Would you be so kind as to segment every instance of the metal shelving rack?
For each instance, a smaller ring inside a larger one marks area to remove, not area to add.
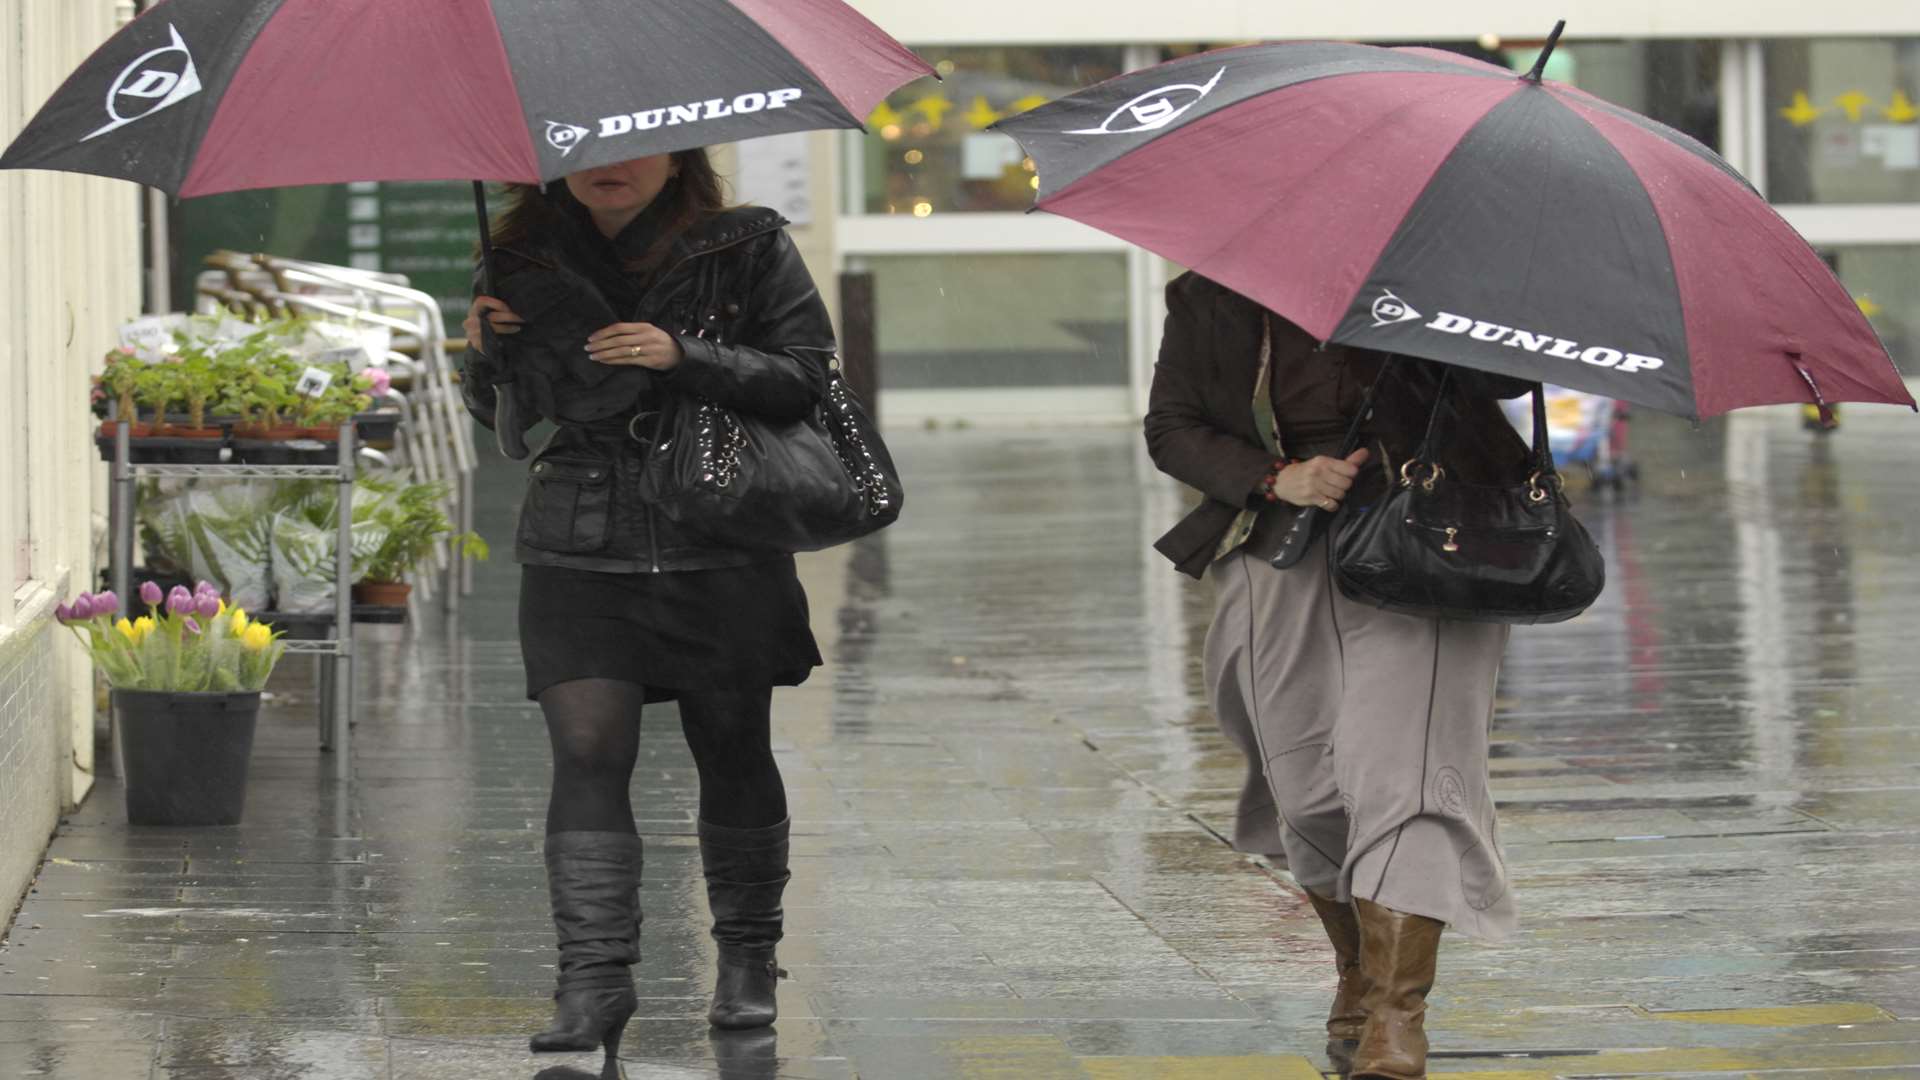
[[[357,450],[357,429],[351,420],[340,427],[336,463],[320,465],[264,465],[233,463],[181,464],[134,464],[131,459],[131,424],[117,423],[111,474],[110,522],[110,571],[113,590],[122,597],[131,597],[135,522],[136,483],[141,479],[331,479],[337,484],[336,607],[331,633],[323,639],[285,640],[288,654],[316,656],[320,668],[319,748],[333,753],[335,779],[348,780],[351,774],[350,742],[353,713],[352,509]]]

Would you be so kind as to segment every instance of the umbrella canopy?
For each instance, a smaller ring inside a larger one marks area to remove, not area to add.
[[[108,41],[71,76],[0,158],[0,168],[40,168],[118,177],[186,196],[268,187],[341,182],[476,179],[536,183],[635,157],[792,131],[855,127],[891,91],[932,69],[840,0],[255,0],[163,0]]]
[[[1034,157],[1042,183],[1037,208],[1085,222],[1183,264],[1288,318],[1323,340],[1399,353],[1580,389],[1696,418],[1750,405],[1806,401],[1914,403],[1879,339],[1827,265],[1732,167],[1686,135],[1573,88],[1445,52],[1329,43],[1282,43],[1208,52],[1111,80],[998,124]]]

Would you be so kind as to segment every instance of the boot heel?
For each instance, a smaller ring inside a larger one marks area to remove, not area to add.
[[[631,1013],[621,1017],[603,1033],[602,1041],[604,1046],[605,1057],[601,1073],[601,1080],[619,1080],[623,1075],[618,1057],[618,1052],[624,1033],[624,1029],[631,1017]]]

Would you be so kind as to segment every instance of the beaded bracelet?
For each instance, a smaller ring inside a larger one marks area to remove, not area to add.
[[[1275,490],[1280,474],[1294,462],[1286,459],[1277,459],[1270,470],[1261,483],[1259,491],[1266,502],[1277,502],[1280,498]]]

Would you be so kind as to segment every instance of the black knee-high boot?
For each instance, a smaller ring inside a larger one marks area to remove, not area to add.
[[[642,865],[642,840],[628,832],[556,832],[546,836],[545,859],[560,954],[556,993],[556,1018],[550,1030],[531,1037],[532,1051],[588,1051],[604,1046],[611,1069],[626,1023],[638,1007],[629,967],[639,961],[640,909],[638,895]]]
[[[700,846],[719,957],[709,1023],[722,1029],[744,1029],[771,1025],[777,1017],[775,990],[777,979],[786,974],[777,967],[775,948],[783,934],[782,894],[789,879],[789,821],[765,828],[744,829],[719,826],[703,820],[699,824]]]

